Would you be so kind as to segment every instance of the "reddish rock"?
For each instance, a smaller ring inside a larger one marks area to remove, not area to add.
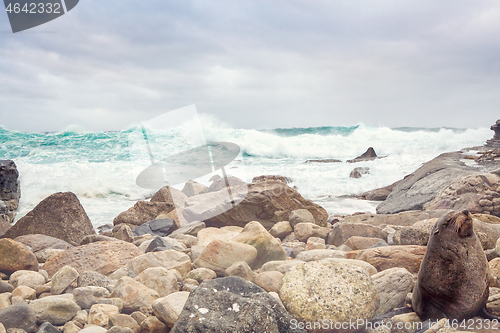
[[[328,215],[324,208],[304,198],[295,190],[280,181],[272,180],[267,180],[248,185],[248,193],[246,193],[246,188],[244,188],[246,195],[243,200],[233,207],[216,216],[207,219],[203,219],[207,227],[239,226],[243,227],[249,222],[254,221],[258,221],[268,230],[277,222],[288,220],[292,211],[299,209],[307,209],[314,217],[317,225],[326,226]],[[214,202],[210,202],[210,195],[216,195],[217,192],[200,195],[196,197],[205,197],[194,206],[185,207],[183,213],[188,221],[200,220],[197,216],[202,216],[208,210],[213,209]],[[238,197],[238,189],[234,189],[233,196]]]
[[[31,211],[23,217],[2,236],[4,238],[15,238],[23,235],[34,234],[42,234],[54,237],[65,241],[72,244],[78,244],[86,235],[95,234],[92,224],[76,195],[70,192],[59,192],[49,196],[43,200]]]
[[[387,246],[368,249],[361,252],[356,259],[366,261],[376,268],[379,272],[389,268],[398,267],[406,268],[411,273],[418,273],[422,261],[426,251],[426,246],[408,245],[401,245],[399,246]]]
[[[116,225],[123,223],[139,226],[146,222],[156,219],[161,214],[168,214],[176,208],[183,208],[188,197],[179,190],[166,186],[157,191],[153,196],[150,201],[139,201],[132,207],[126,211],[121,213],[114,219],[113,224]]]
[[[65,265],[69,265],[75,268],[80,274],[87,271],[95,271],[104,275],[108,275],[127,264],[132,259],[144,253],[134,245],[130,243],[119,241],[108,242],[104,241],[84,245],[68,249],[60,253],[54,255],[49,258],[43,267],[50,277]]]
[[[11,239],[7,238],[3,239],[0,239],[0,272],[4,273],[9,275],[18,270],[29,270],[38,271],[38,262],[35,256],[26,246]]]

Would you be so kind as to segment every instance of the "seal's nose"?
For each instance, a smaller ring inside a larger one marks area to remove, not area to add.
[[[469,215],[469,211],[467,210],[463,210],[462,213],[467,216]]]

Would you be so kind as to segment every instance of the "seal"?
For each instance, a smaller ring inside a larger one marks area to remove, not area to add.
[[[495,317],[486,312],[485,307],[489,295],[490,273],[488,262],[482,246],[473,229],[472,215],[466,210],[459,212],[451,212],[446,214],[437,221],[432,230],[425,255],[420,267],[418,278],[413,293],[412,305],[413,309],[422,320],[438,320],[442,318],[456,319],[460,321],[478,316],[489,318]]]

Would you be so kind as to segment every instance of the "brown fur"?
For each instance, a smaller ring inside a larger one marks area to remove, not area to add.
[[[485,306],[489,294],[490,272],[487,260],[480,242],[474,232],[472,218],[468,211],[450,212],[439,219],[434,226],[427,246],[427,250],[421,265],[417,281],[413,293],[413,309],[422,320],[430,319],[435,320],[445,317],[460,320],[471,318],[478,314]]]

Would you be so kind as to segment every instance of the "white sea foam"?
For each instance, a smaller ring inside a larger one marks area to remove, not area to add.
[[[344,197],[391,184],[417,169],[421,164],[444,152],[480,145],[493,136],[487,128],[462,130],[444,129],[410,129],[400,130],[381,127],[360,126],[351,128],[291,129],[265,131],[236,129],[203,120],[206,141],[226,141],[236,143],[241,147],[242,153],[233,163],[227,166],[226,171],[249,181],[255,176],[266,174],[278,174],[290,177],[302,195],[324,206],[330,214],[339,213],[347,214],[357,211],[374,211],[376,203],[348,199]],[[19,218],[50,194],[60,191],[71,191],[77,195],[95,226],[111,222],[116,215],[132,206],[138,200],[148,197],[152,191],[139,188],[135,183],[135,172],[140,168],[134,162],[139,158],[149,158],[143,146],[129,152],[128,139],[130,132],[100,133],[68,132],[56,134],[24,134],[0,130],[0,159],[13,159],[17,165],[21,176],[22,192]],[[166,151],[183,149],[183,141],[177,137],[175,131],[166,133],[157,133],[160,137],[158,149]],[[352,164],[344,162],[363,153],[369,147],[373,147],[378,155],[387,157],[373,161]],[[348,178],[354,167],[370,167],[370,173],[359,179]],[[303,163],[308,159],[332,159],[340,159],[342,163]],[[209,174],[198,180],[208,185]]]

